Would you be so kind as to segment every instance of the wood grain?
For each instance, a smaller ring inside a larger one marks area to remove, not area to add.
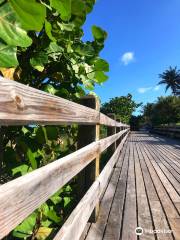
[[[114,142],[123,133],[119,133],[110,137],[94,142],[83,148],[67,156],[47,165],[28,174],[24,176],[18,178],[10,182],[0,186],[0,239],[5,236],[13,229],[23,220],[31,213],[43,203],[52,195],[69,181],[73,177],[85,167],[94,159],[104,150]]]
[[[65,124],[69,124],[76,123],[89,125],[90,124],[102,124],[115,126],[116,122],[106,116],[99,113],[99,111],[95,110],[67,100],[47,93],[43,91],[38,90],[23,84],[0,77],[0,125],[16,125],[37,124],[52,125]]]
[[[67,240],[71,239],[75,240],[79,240],[80,237],[92,212],[96,204],[101,197],[109,181],[114,166],[118,158],[120,150],[122,149],[125,139],[124,139],[118,147],[116,151],[108,162],[99,176],[79,203],[65,223],[55,237],[54,240]]]

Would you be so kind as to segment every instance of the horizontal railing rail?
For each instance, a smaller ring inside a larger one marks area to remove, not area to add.
[[[179,126],[175,127],[169,126],[162,126],[160,127],[154,127],[151,131],[152,133],[156,133],[158,134],[167,136],[175,138],[180,138],[180,128]]]
[[[71,124],[75,123],[86,126],[95,125],[95,133],[94,140],[90,139],[91,140],[87,145],[82,147],[78,150],[66,156],[23,176],[17,178],[0,186],[0,239],[6,236],[19,224],[36,209],[49,199],[52,195],[67,183],[96,159],[95,164],[95,177],[90,187],[83,197],[66,222],[57,234],[55,239],[79,239],[80,236],[93,210],[98,203],[102,194],[106,187],[121,150],[129,132],[129,126],[113,119],[101,113],[96,109],[81,105],[64,99],[16,82],[1,78],[0,81],[0,126],[37,124],[50,125]],[[113,144],[118,146],[114,148],[114,153],[100,174],[98,169],[100,154]],[[109,128],[113,128],[113,134],[105,138],[99,140],[99,125],[105,125]],[[87,99],[93,96],[88,96]]]
[[[0,80],[0,125],[15,125],[40,124],[49,125],[70,124],[74,123],[90,125],[88,124],[100,124],[108,126],[124,127],[128,127],[128,125],[117,122],[96,110],[92,109],[70,101],[47,93],[22,84],[17,82],[5,79],[1,77]]]

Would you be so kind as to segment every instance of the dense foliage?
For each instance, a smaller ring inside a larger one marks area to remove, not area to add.
[[[82,40],[83,34],[82,27],[86,19],[86,15],[92,11],[95,0],[0,0],[0,75],[6,77],[62,97],[76,101],[89,90],[93,90],[95,84],[101,84],[108,79],[105,73],[109,70],[109,66],[107,62],[99,57],[99,53],[103,48],[107,33],[98,26],[92,26],[92,34],[95,39],[91,42]],[[55,126],[34,126],[14,127],[0,127],[0,185],[16,177],[23,175],[36,169],[56,159],[60,158],[76,149],[77,127],[76,125],[70,127],[64,126],[59,127]],[[17,227],[7,238],[10,239],[22,238],[27,239],[45,239],[56,231],[64,221],[76,200],[76,182],[74,178],[69,184],[59,191]]]
[[[130,123],[130,127],[131,131],[139,131],[141,127],[142,127],[144,122],[143,121],[143,116],[141,115],[137,115],[139,116],[132,115],[129,122]]]
[[[99,53],[103,48],[107,33],[97,26],[92,26],[92,33],[94,37],[94,41],[82,42],[83,33],[82,26],[86,18],[86,14],[92,10],[95,0],[43,0],[45,1],[12,0],[6,1],[0,0],[1,5],[0,8],[1,13],[0,30],[0,61],[1,73],[5,76],[7,75],[21,82],[40,89],[45,89],[60,96],[71,97],[83,94],[83,88],[92,90],[95,83],[100,84],[108,79],[104,72],[108,71],[109,67],[107,62],[99,57]]]
[[[175,68],[169,67],[169,69],[165,71],[161,74],[159,74],[159,76],[161,80],[159,83],[160,84],[164,84],[166,85],[166,89],[165,90],[171,89],[172,93],[175,95],[179,96],[180,94],[180,70],[178,70],[176,66]]]
[[[130,119],[132,114],[136,109],[137,108],[141,106],[141,103],[137,103],[132,99],[132,95],[130,94],[129,94],[126,96],[116,97],[111,99],[110,101],[103,104],[101,110],[103,113],[107,114],[111,113],[115,113],[117,118],[120,118],[121,122],[128,123]]]
[[[156,126],[161,124],[165,124],[176,123],[180,122],[180,98],[176,96],[169,96],[165,97],[159,97],[156,103],[148,103],[144,106],[143,110],[143,114],[145,122],[153,126]]]

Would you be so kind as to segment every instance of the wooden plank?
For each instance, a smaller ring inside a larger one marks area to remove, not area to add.
[[[0,125],[16,125],[39,124],[49,125],[70,124],[74,123],[87,124],[98,124],[96,123],[113,126],[116,126],[116,121],[113,120],[95,110],[53,95],[47,93],[43,91],[38,90],[23,84],[0,77]],[[120,124],[127,127],[129,125]]]
[[[107,222],[108,216],[111,206],[113,199],[114,194],[116,189],[116,187],[118,180],[120,172],[119,169],[115,169],[113,173],[112,177],[102,200],[100,204],[100,210],[98,218],[96,223],[91,225],[91,227],[86,238],[86,240],[90,240],[94,239],[99,240],[103,239],[103,235]]]
[[[110,136],[116,134],[116,127],[109,126],[108,128],[107,126],[107,136]],[[109,156],[112,156],[113,152],[114,153],[116,149],[116,142],[115,142],[108,148],[108,152]],[[108,114],[108,116],[114,120],[116,119],[116,115],[114,114]]]
[[[167,164],[167,162],[162,157],[157,150],[155,152],[155,149],[150,146],[149,145],[149,149],[151,150],[151,154],[152,153],[157,164],[168,180],[175,189],[177,193],[175,195],[179,194],[178,197],[180,194],[180,176],[175,170],[173,175],[173,171],[175,169],[172,169],[170,164]],[[163,181],[165,185],[167,184]],[[179,172],[180,174],[180,170],[179,168]],[[178,179],[179,176],[179,181]],[[176,177],[177,175],[177,179]]]
[[[170,196],[173,202],[177,202],[180,201],[180,198],[178,194],[175,190],[174,188],[167,177],[162,170],[163,169],[159,166],[161,166],[159,162],[157,164],[156,160],[157,162],[156,154],[155,156],[151,150],[151,154],[152,158],[149,160],[151,160],[151,164],[152,164],[156,172],[164,186],[166,186],[166,189]],[[149,148],[148,148],[149,150],[151,149]]]
[[[99,112],[95,110],[82,106],[81,105],[47,93],[33,88],[7,79],[0,78],[0,125],[10,125],[37,124],[46,124],[51,125],[66,124],[77,123],[88,124],[92,123],[95,124],[99,122]]]
[[[129,144],[130,146],[129,165],[128,171],[127,188],[126,192],[125,205],[123,221],[123,225],[121,234],[121,238],[124,239],[137,239],[137,237],[135,234],[135,230],[137,226],[136,201],[135,179],[134,170],[134,160],[133,153],[132,144],[131,140]]]
[[[167,151],[167,148],[165,148],[161,146],[157,146],[157,150],[161,152],[162,154],[163,155],[169,158],[173,164],[175,164],[178,168],[179,170],[180,168],[180,160],[179,162],[180,158],[180,154],[175,154],[174,156],[174,153],[171,149],[171,152]]]
[[[171,198],[173,202],[177,202],[180,201],[180,196],[179,192],[180,184],[176,179],[174,179],[172,175],[166,168],[163,164],[164,161],[162,161],[161,156],[160,156],[158,151],[151,148],[151,144],[148,144],[148,150],[152,152],[151,153],[152,158],[156,161],[152,161],[152,163],[159,177],[163,183],[164,186],[166,186],[166,189],[171,197]]]
[[[81,235],[79,240],[85,240],[87,235],[88,235],[90,227],[91,227],[92,223],[87,223],[85,228],[82,234]]]
[[[116,151],[108,162],[99,176],[85,195],[79,203],[65,223],[55,237],[54,240],[70,240],[68,239],[78,240],[80,237],[92,212],[97,202],[101,197],[108,183],[114,166],[118,158],[120,150],[123,146],[123,144],[120,144]]]
[[[149,201],[148,197],[146,193],[144,181],[142,174],[140,163],[139,156],[137,151],[135,141],[132,147],[133,147],[134,152],[135,172],[135,177],[137,200],[137,208],[138,226],[144,229],[153,229],[153,219],[152,219],[150,210]],[[154,234],[144,232],[144,234],[140,236],[139,235],[139,239],[146,240],[154,240],[155,238]]]
[[[124,209],[125,195],[127,183],[128,164],[129,160],[129,145],[127,142],[127,147],[125,153],[123,161],[123,163],[116,191],[113,201],[106,228],[103,240],[111,240],[120,239],[120,233],[122,226],[123,211]]]
[[[138,145],[140,144],[136,144],[136,147],[138,154],[142,171],[142,175],[144,180],[146,192],[148,197],[150,206],[151,212],[153,219],[154,227],[151,229],[164,229],[168,230],[169,228],[168,223],[166,219],[166,217],[164,213],[164,209],[162,207],[161,202],[160,202],[155,189],[148,170],[146,165],[145,163],[144,156],[141,151],[143,151],[143,149]],[[173,239],[172,235],[170,234],[160,233],[162,234],[156,234],[158,240],[168,240]]]
[[[173,230],[173,234],[177,240],[179,240],[180,238],[180,230],[178,224],[179,221],[175,219],[177,219],[180,217],[178,212],[174,205],[173,205],[171,200],[168,194],[167,193],[165,188],[159,178],[154,168],[153,167],[150,158],[151,160],[151,155],[147,148],[143,144],[143,148],[146,155],[145,161],[146,163],[152,178],[158,194],[164,209],[170,225],[172,230]]]
[[[124,161],[124,156],[125,158],[127,144],[125,143],[124,147],[122,148],[123,152],[120,155],[118,159],[118,168],[115,168],[113,174],[109,183],[106,191],[102,199],[100,206],[100,213],[96,223],[91,225],[91,227],[88,234],[86,238],[86,240],[90,240],[94,239],[99,240],[103,239],[103,237],[106,226],[108,219],[109,214],[114,196],[116,190],[119,177],[121,171],[121,167]]]
[[[99,169],[100,155],[97,155],[95,161],[93,161],[85,168],[79,173],[78,178],[78,199],[80,200],[84,195],[95,180],[99,175]],[[79,125],[78,128],[78,141],[77,145],[79,149],[91,143],[92,142],[97,141],[99,140],[100,132],[99,124],[97,125]],[[100,111],[100,104],[97,98],[93,95],[91,95],[81,98],[81,104],[84,106]],[[98,203],[90,218],[90,222],[95,222],[97,218],[99,210],[99,205]]]
[[[100,143],[100,152],[102,152],[111,145],[114,141],[118,140],[121,136],[126,134],[128,133],[128,129],[124,130],[113,135],[101,140]]]
[[[18,178],[1,186],[0,187],[0,238],[7,235],[14,228],[24,219],[44,202],[59,189],[63,186],[79,172],[91,162],[103,150],[110,145],[119,137],[120,137],[120,133],[119,133],[104,139],[100,140],[96,142],[92,143],[85,147],[67,156],[49,164],[26,175]]]
[[[100,114],[100,119],[99,123],[103,125],[112,126],[121,127],[122,126],[126,128],[130,127],[129,126],[129,125],[121,123],[122,122],[118,122],[106,116],[105,114],[101,113]]]
[[[154,145],[151,145],[153,150],[158,152],[158,155],[161,160],[161,161],[165,167],[166,167],[173,177],[174,178],[180,183],[180,168],[177,167],[173,162],[170,157],[165,154],[164,154],[156,148],[154,148]]]

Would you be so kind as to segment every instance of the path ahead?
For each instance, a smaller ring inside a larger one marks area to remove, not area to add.
[[[122,152],[104,196],[101,202],[100,213],[97,223],[88,224],[86,230],[81,239],[92,240],[132,240],[137,239],[135,232],[137,225],[143,228],[143,234],[138,238],[142,240],[161,239],[161,240],[172,239],[180,240],[180,147],[179,142],[144,133],[132,133],[129,138]],[[157,233],[153,232],[154,229]]]

